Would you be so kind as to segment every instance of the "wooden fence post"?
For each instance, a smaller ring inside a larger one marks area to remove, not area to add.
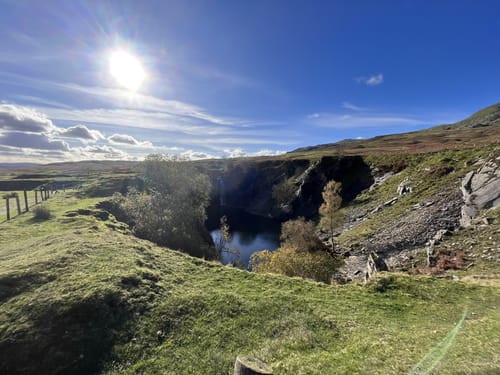
[[[14,193],[14,196],[16,200],[16,204],[18,212],[18,215],[21,215],[21,207],[20,202],[19,195],[18,193]]]
[[[28,200],[27,192],[28,191],[24,190],[24,194],[25,208],[25,212],[28,212],[29,211],[29,207]]]
[[[4,198],[6,201],[6,212],[7,220],[10,220],[10,213],[9,198],[8,196],[4,196]]]
[[[36,189],[34,190],[35,194],[35,205],[38,204],[38,190]]]

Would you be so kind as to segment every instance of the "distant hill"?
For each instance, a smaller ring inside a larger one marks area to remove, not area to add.
[[[31,167],[37,166],[40,164],[32,163],[0,163],[0,169],[13,169]]]
[[[332,154],[340,154],[353,155],[415,153],[429,152],[452,149],[479,147],[500,142],[500,102],[481,110],[463,120],[453,124],[441,125],[418,131],[380,136],[368,139],[349,139],[338,142],[300,148],[285,155],[293,157]]]

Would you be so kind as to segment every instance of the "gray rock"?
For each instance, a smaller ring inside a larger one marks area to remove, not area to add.
[[[465,205],[462,208],[462,214],[460,224],[464,227],[470,226],[479,215],[480,210],[494,208],[500,206],[500,169],[494,161],[488,161],[475,171],[469,172],[462,181],[460,189],[462,193]]]
[[[365,277],[365,281],[372,277],[375,273],[382,271],[388,271],[388,267],[384,259],[374,252],[371,252],[367,260],[366,272]]]
[[[405,177],[405,178],[399,185],[397,189],[397,194],[401,196],[412,192],[412,189],[410,185],[410,181],[408,177]]]

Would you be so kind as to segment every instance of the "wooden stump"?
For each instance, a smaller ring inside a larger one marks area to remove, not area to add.
[[[234,369],[234,375],[272,375],[273,373],[271,368],[261,361],[255,358],[243,356],[237,356]]]

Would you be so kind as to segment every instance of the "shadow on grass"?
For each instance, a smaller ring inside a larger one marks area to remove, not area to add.
[[[10,334],[7,339],[3,339],[0,331],[0,374],[91,374],[99,372],[103,360],[107,358],[117,338],[117,333],[129,319],[131,315],[129,306],[119,292],[109,291],[103,294],[95,294],[82,299],[66,301],[58,301],[49,305],[37,305],[25,306],[23,317],[26,317],[27,324],[22,324],[15,334]]]
[[[52,276],[48,276],[36,273],[26,273],[22,274],[6,275],[0,278],[0,303],[4,303],[9,299],[17,295],[37,288],[42,285],[55,279],[56,278]]]

